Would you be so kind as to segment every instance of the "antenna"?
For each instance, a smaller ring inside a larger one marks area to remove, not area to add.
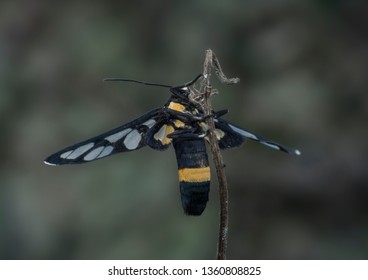
[[[194,84],[199,78],[203,76],[204,75],[200,74],[198,75],[191,81],[184,84],[179,85],[175,86],[172,87],[174,88],[181,88],[190,86]]]
[[[202,78],[202,74],[199,74],[195,79],[191,81],[181,85],[173,86],[163,84],[153,83],[142,81],[130,79],[122,78],[106,78],[102,81],[119,81],[132,82],[146,85],[163,87],[170,88],[181,88],[190,86],[196,82],[201,76]]]
[[[120,78],[106,78],[102,81],[121,81],[132,82],[142,84],[153,86],[157,86],[169,88],[172,88],[172,86],[168,85],[161,84],[155,83],[153,83],[142,81],[130,79]]]

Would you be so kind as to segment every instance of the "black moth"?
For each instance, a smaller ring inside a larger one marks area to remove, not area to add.
[[[107,132],[92,138],[65,148],[47,158],[44,162],[49,165],[58,165],[84,163],[103,158],[117,153],[136,150],[146,145],[157,150],[166,150],[172,142],[175,151],[177,160],[180,185],[181,199],[184,211],[188,215],[201,215],[207,205],[210,187],[210,171],[205,142],[207,138],[207,127],[203,110],[198,104],[190,100],[189,96],[190,92],[189,86],[193,85],[202,75],[198,75],[193,81],[177,86],[171,86],[124,79],[105,79],[112,80],[128,81],[170,88],[171,96],[168,102],[161,108],[157,108],[130,122]],[[255,140],[271,148],[300,156],[299,150],[289,148],[271,141],[240,128],[220,118],[227,110],[213,112],[216,128],[215,132],[220,148],[225,149],[239,146],[247,139]]]

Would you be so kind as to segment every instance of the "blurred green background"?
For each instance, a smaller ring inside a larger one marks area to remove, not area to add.
[[[274,151],[253,142],[223,153],[230,190],[230,221],[228,259],[368,259],[367,91],[368,85],[368,4],[363,1],[258,0],[236,1],[102,1],[95,3],[84,1],[35,1],[18,0],[0,2],[0,110],[1,114],[0,227],[0,259],[211,259],[215,257],[218,228],[218,193],[214,177],[208,207],[201,217],[186,217],[181,208],[174,151],[160,152],[145,148],[83,165],[52,167],[43,164],[43,158],[60,149],[118,126],[164,104],[170,96],[166,89],[142,86],[126,83],[102,83],[104,77],[125,77],[169,84],[176,84],[189,81],[202,71],[205,50],[210,48],[215,51],[227,76],[239,76],[242,82],[234,87],[213,83],[221,94],[214,99],[215,109],[229,108],[230,112],[225,118],[246,129],[302,151],[302,157],[295,157]]]

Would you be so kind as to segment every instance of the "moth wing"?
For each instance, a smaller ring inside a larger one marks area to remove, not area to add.
[[[147,134],[146,139],[146,144],[152,148],[156,150],[165,150],[171,145],[172,141],[173,140],[167,136],[175,131],[173,124],[168,124],[166,119],[163,119],[165,120],[158,121]]]
[[[84,163],[99,159],[118,153],[136,150],[146,145],[145,138],[147,131],[156,124],[161,107],[153,110],[134,120],[128,123],[104,133],[71,146],[65,148],[51,155],[45,159],[44,163],[50,165],[76,164],[80,163]]]
[[[215,119],[215,126],[219,131],[220,136],[222,136],[219,140],[219,145],[221,149],[233,148],[241,145],[246,139],[250,139],[258,142],[268,147],[273,149],[278,150],[294,155],[299,155],[301,154],[299,150],[291,148],[267,139],[240,128],[220,118]]]

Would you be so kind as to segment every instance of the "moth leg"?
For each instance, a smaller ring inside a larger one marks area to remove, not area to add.
[[[180,111],[173,110],[167,107],[166,112],[169,116],[175,117],[180,120],[186,122],[194,122],[203,120],[203,116],[202,114],[197,116],[190,113],[178,112]]]
[[[204,115],[201,117],[201,121],[204,121],[210,117],[214,117],[216,119],[228,113],[229,112],[228,109],[221,109],[223,110],[216,111],[212,111],[212,113],[208,115]]]
[[[169,108],[168,109],[167,107],[166,112],[168,115],[169,116],[175,117],[180,120],[184,122],[192,122],[203,121],[210,117],[218,118],[228,113],[228,110],[226,109],[221,110],[216,112],[214,111],[209,115],[205,115],[200,113],[197,115],[193,115],[193,114],[176,111]]]
[[[198,131],[198,129],[196,128],[191,128],[189,129],[184,129],[176,130],[173,132],[167,135],[168,138],[173,139],[193,139],[204,138],[206,135],[206,133],[202,131]]]
[[[228,113],[230,111],[227,109],[222,109],[224,110],[214,111],[213,110],[213,114],[212,112],[213,117],[217,119],[218,118]]]

